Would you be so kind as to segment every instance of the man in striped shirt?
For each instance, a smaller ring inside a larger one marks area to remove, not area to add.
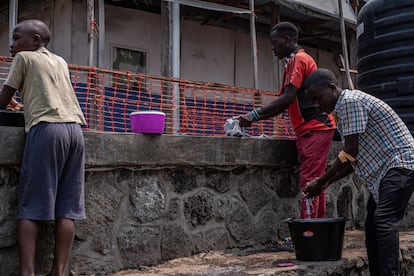
[[[380,99],[358,90],[342,90],[337,87],[335,75],[329,69],[319,69],[310,74],[304,84],[305,91],[310,100],[322,110],[328,113],[332,112],[337,119],[337,129],[341,136],[344,146],[331,168],[321,177],[313,181],[305,190],[305,196],[310,197],[316,196],[334,182],[354,171],[367,185],[370,192],[370,197],[367,204],[367,215],[365,223],[366,244],[371,275],[393,276],[399,274],[399,232],[398,228],[414,189],[414,140],[408,128],[392,108]]]

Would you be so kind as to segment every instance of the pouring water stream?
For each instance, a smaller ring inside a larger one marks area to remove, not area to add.
[[[307,219],[311,219],[312,211],[312,202],[313,198],[305,198],[306,209]]]

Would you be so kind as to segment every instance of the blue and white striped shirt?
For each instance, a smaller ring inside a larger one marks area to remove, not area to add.
[[[379,196],[379,186],[380,182],[390,168],[394,168],[399,167],[414,170],[414,139],[406,125],[391,107],[381,100],[373,96],[358,90],[343,90],[339,97],[333,112],[338,117],[337,128],[342,137],[354,134],[359,134],[358,153],[356,157],[356,161],[352,163],[355,172],[367,185],[375,201],[378,202]]]

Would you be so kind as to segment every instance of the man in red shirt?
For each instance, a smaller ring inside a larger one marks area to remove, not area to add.
[[[317,65],[311,56],[298,46],[298,30],[295,25],[289,22],[281,22],[273,27],[270,33],[273,52],[280,59],[286,59],[286,64],[283,78],[283,82],[279,90],[278,96],[275,100],[260,108],[255,109],[244,115],[240,116],[240,126],[245,127],[249,127],[255,121],[271,118],[281,113],[287,108],[290,120],[297,137],[296,142],[300,163],[300,182],[301,192],[305,189],[307,183],[324,174],[329,150],[336,126],[332,115],[323,112],[313,105],[301,89],[303,82],[310,73],[317,69]],[[302,196],[301,218],[324,218],[326,214],[326,194],[324,190],[319,196],[313,198],[311,208],[307,208],[305,198]],[[310,210],[310,214],[306,212]]]

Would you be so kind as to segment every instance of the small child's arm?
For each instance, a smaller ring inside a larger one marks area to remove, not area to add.
[[[5,109],[7,108],[9,104],[14,104],[14,102],[11,102],[14,95],[17,89],[11,87],[6,85],[3,85],[3,87],[0,93],[0,109]]]

